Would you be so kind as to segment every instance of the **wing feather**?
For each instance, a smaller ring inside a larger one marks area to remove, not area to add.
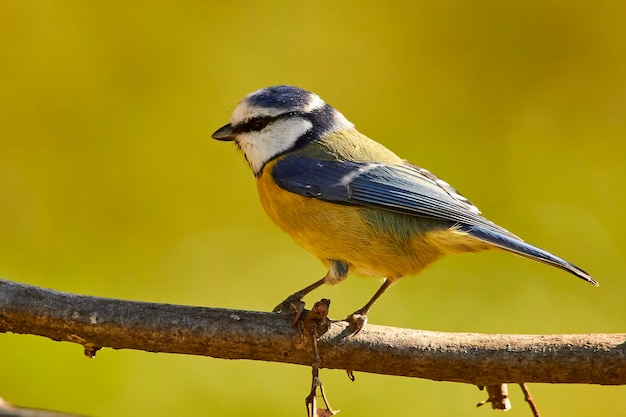
[[[446,183],[442,181],[427,171],[413,165],[390,165],[378,163],[318,160],[299,155],[287,155],[277,162],[272,173],[274,179],[281,188],[297,194],[336,203],[367,207],[373,207],[418,217],[422,217],[480,227],[510,236],[514,235],[479,215],[479,210]]]

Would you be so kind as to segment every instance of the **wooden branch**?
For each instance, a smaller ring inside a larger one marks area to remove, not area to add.
[[[200,355],[229,359],[247,359],[290,363],[310,366],[313,360],[310,341],[292,326],[292,317],[282,314],[138,302],[69,294],[0,279],[0,332],[40,335],[58,341],[67,341],[83,345],[89,357],[102,347]],[[350,337],[351,329],[343,322],[334,322],[318,341],[321,367],[373,373],[425,378],[440,381],[463,382],[481,386],[527,382],[626,385],[626,334],[510,335],[435,332],[369,325],[355,337]]]
[[[1,398],[0,399],[0,417],[82,417],[78,415],[39,409],[16,407],[10,404]]]

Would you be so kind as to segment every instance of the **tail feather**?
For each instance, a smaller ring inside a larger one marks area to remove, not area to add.
[[[497,247],[526,258],[530,259],[560,268],[580,278],[597,286],[599,285],[597,281],[591,277],[588,273],[563,259],[537,247],[533,246],[513,237],[480,227],[467,225],[461,225],[460,229],[472,236],[490,243]]]

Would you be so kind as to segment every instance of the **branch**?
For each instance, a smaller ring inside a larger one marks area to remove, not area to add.
[[[29,408],[17,407],[13,406],[1,398],[0,399],[0,417],[82,417],[78,415],[52,411],[46,410]]]
[[[285,314],[196,307],[128,301],[70,294],[0,279],[0,332],[40,335],[58,341],[67,341],[84,345],[87,356],[93,356],[101,347],[199,355],[228,359],[247,359],[290,363],[310,366],[313,360],[310,341],[292,326],[292,318]],[[440,381],[460,382],[483,386],[527,382],[626,385],[626,334],[530,335],[506,335],[434,332],[368,325],[356,337],[349,337],[352,330],[343,322],[333,322],[318,342],[321,367],[382,374],[416,377]]]

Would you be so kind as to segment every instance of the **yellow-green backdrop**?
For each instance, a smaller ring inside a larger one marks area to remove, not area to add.
[[[209,1],[153,2],[9,1],[0,2],[0,277],[76,293],[136,300],[268,311],[288,294],[322,276],[326,271],[266,218],[257,200],[253,177],[235,146],[210,140],[210,134],[225,122],[242,96],[264,86],[287,83],[313,90],[341,111],[365,133],[449,181],[480,207],[485,215],[529,241],[554,252],[590,271],[602,284],[597,289],[561,271],[505,254],[479,254],[447,258],[416,278],[405,279],[390,290],[370,313],[370,323],[436,330],[515,333],[618,332],[626,330],[624,255],[626,249],[624,217],[626,172],[626,6],[620,2],[544,1],[293,2]],[[99,416],[242,415],[302,415],[311,372],[307,367],[104,349],[92,360],[84,357],[80,346],[32,336],[0,334],[0,396],[13,403]],[[486,394],[468,385],[362,374],[352,384],[342,371],[323,370],[322,377],[333,405],[348,415],[490,415],[491,410],[473,408]],[[624,415],[626,387],[532,385],[541,412],[553,416]],[[341,317],[359,307],[380,283],[376,280],[349,279],[337,287],[319,289],[308,300],[330,297],[333,317]],[[519,391],[513,387],[511,416],[530,415]]]

